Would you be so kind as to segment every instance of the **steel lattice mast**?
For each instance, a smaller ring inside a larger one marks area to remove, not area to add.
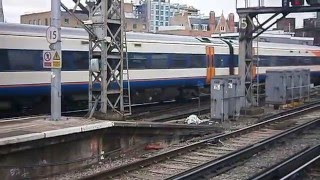
[[[85,5],[82,4],[80,0],[72,0],[75,4],[73,10],[69,10],[65,5],[61,4],[66,11],[73,15],[77,8],[79,8],[89,16],[89,20],[83,23],[83,26],[89,34],[89,103],[90,117],[94,114],[95,110],[99,109],[101,115],[107,119],[114,118],[118,119],[123,117],[126,113],[125,110],[124,93],[129,91],[130,87],[128,83],[128,88],[124,88],[124,75],[129,73],[127,68],[125,73],[123,64],[126,56],[126,47],[124,25],[124,10],[123,8],[124,4],[123,0],[87,0]],[[130,100],[130,92],[125,97],[129,97],[129,101],[128,106],[130,107],[131,103]],[[99,63],[99,69],[92,67]],[[93,65],[91,62],[98,62]],[[77,19],[74,15],[73,17]]]
[[[0,22],[4,22],[4,16],[3,9],[2,0],[0,0]]]

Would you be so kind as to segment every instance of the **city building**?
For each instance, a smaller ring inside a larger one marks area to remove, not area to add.
[[[148,21],[146,8],[146,4],[142,4],[134,5],[131,3],[125,3],[124,9],[125,15],[125,27],[126,31],[141,32],[149,32],[148,25],[149,24]]]
[[[176,4],[171,4],[170,7],[171,17],[172,17],[176,14],[183,13],[187,13],[187,14],[195,16],[199,14],[199,10],[193,7],[194,6],[189,6],[185,4],[181,4],[175,3]]]
[[[314,45],[320,46],[320,13],[318,13],[316,18],[312,18],[304,19],[304,27],[302,28],[296,29],[295,34],[295,36],[300,37],[310,37],[314,38]]]
[[[51,23],[51,11],[46,11],[48,12],[41,12],[37,13],[25,14],[20,16],[20,20],[21,24],[29,24],[40,25],[49,26]],[[76,20],[70,16],[67,12],[63,11],[61,13],[61,26],[64,27],[81,27],[81,24]],[[82,20],[87,20],[88,18],[89,17],[85,14],[81,13],[81,11],[79,11],[75,13],[78,18]]]
[[[303,23],[303,27],[306,28],[311,28],[309,29],[316,28],[320,28],[320,18],[307,18],[309,19],[304,19]]]
[[[170,9],[170,0],[148,0],[144,2],[147,4],[147,18],[149,21],[149,30],[150,32],[154,32],[158,31],[159,27],[162,26],[169,26],[169,22],[171,14]]]
[[[124,3],[125,22],[126,31],[143,32],[148,32],[148,22],[147,18],[143,18],[147,15],[141,13],[140,6],[136,6],[131,3]],[[51,23],[51,13],[52,12],[49,11],[45,12],[34,13],[22,15],[21,16],[20,18],[21,24],[29,24],[40,25],[49,26]],[[62,11],[61,14],[61,26],[64,27],[81,27],[81,24],[78,22],[66,12]],[[76,16],[83,21],[87,20],[89,16],[78,11],[77,13],[76,11]]]
[[[196,16],[192,16],[187,13],[182,13],[176,14],[171,18],[170,23],[171,25],[168,27],[160,27],[159,31],[157,33],[167,34],[184,35],[194,36],[211,37],[211,35],[217,33],[217,34],[235,32],[237,31],[234,20],[234,14],[229,14],[227,19],[225,18],[223,14],[219,17],[215,17],[215,12],[211,11],[208,17],[204,17],[200,15]]]
[[[276,29],[279,30],[283,30],[285,32],[294,32],[295,28],[295,18],[284,18],[278,22],[277,21],[277,25],[276,23],[277,27]]]

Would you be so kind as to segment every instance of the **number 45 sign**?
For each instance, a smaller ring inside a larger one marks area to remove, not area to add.
[[[52,44],[56,43],[58,40],[58,29],[55,27],[52,26],[48,28],[46,32],[46,38],[49,43]]]

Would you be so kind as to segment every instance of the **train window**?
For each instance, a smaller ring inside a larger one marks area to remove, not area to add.
[[[1,49],[0,50],[0,59],[1,57],[0,64],[0,71],[7,71],[9,70],[9,66],[8,55],[7,50]]]
[[[74,57],[73,62],[76,69],[77,70],[88,70],[89,68],[88,52],[73,52]]]
[[[190,58],[190,66],[188,67],[193,68],[204,68],[206,67],[206,63],[205,58],[204,60],[205,55],[191,55]]]
[[[146,63],[147,59],[145,55],[141,54],[129,54],[129,69],[146,69]]]
[[[171,68],[187,68],[187,64],[186,66],[187,62],[186,64],[187,59],[185,54],[175,54],[173,55],[172,56],[172,61]]]
[[[151,69],[167,69],[168,67],[168,55],[166,54],[154,54],[156,55],[152,55],[151,65]]]
[[[39,64],[35,62],[41,62],[42,60],[42,51],[34,50],[13,50],[9,49],[11,50],[6,50],[7,52],[7,56],[9,64],[9,69],[7,70],[14,71],[18,71],[16,70],[23,71],[35,71],[39,70]]]
[[[83,70],[87,70],[89,69],[88,56],[88,52],[76,51],[63,51],[62,54],[63,63],[62,64],[62,70],[66,71]]]

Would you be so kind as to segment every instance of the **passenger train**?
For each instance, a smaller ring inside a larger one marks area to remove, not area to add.
[[[184,98],[196,95],[198,87],[208,87],[208,80],[214,75],[220,75],[237,74],[238,68],[238,42],[216,38],[200,38],[184,36],[167,35],[127,32],[127,39],[128,57],[131,91],[133,102],[136,103]],[[47,106],[50,101],[50,70],[42,68],[42,50],[49,50],[48,42],[46,41],[45,34],[47,27],[42,26],[0,23],[0,108],[5,109],[24,106]],[[62,88],[63,102],[87,100],[88,88],[88,35],[83,29],[73,28],[62,28],[62,57],[63,61],[62,72]],[[259,66],[256,71],[263,77],[267,69],[282,68],[302,67],[311,69],[313,83],[319,83],[320,65],[320,48],[314,46],[281,44],[261,42],[259,48],[255,48],[255,54],[259,55]],[[210,52],[207,47],[214,47],[214,62],[209,64]]]

